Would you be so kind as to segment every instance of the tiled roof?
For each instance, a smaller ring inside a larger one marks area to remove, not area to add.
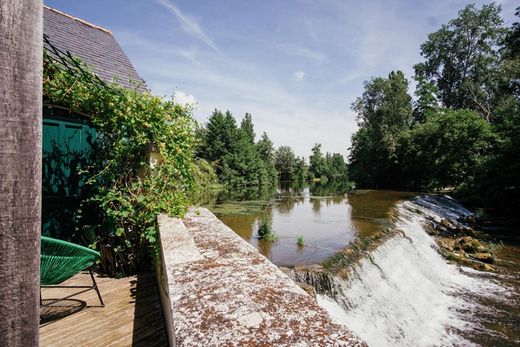
[[[146,90],[145,84],[120,46],[110,31],[46,6],[44,6],[44,33],[47,37],[53,46],[64,52],[68,51],[92,67],[95,73],[103,80],[111,83],[115,76],[117,83],[124,87],[133,88],[135,83],[138,83],[138,89],[142,91]],[[45,44],[46,48],[50,48],[46,42]]]

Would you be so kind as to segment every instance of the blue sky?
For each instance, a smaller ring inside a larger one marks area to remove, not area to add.
[[[469,1],[450,0],[440,1],[413,1],[280,0],[244,1],[239,0],[199,1],[161,0],[92,0],[88,1],[46,0],[47,5],[111,30],[154,94],[170,96],[174,93],[178,102],[196,102],[195,118],[203,123],[215,108],[232,112],[239,122],[246,112],[252,113],[257,135],[266,130],[276,146],[289,145],[300,155],[308,155],[313,144],[321,143],[324,151],[347,153],[352,133],[356,130],[355,116],[350,109],[351,102],[362,93],[363,82],[373,76],[386,76],[391,70],[400,69],[411,79],[414,64],[420,61],[419,47],[428,35],[455,16]],[[512,0],[500,1],[506,23],[511,24],[516,3]],[[478,5],[486,2],[476,1]]]

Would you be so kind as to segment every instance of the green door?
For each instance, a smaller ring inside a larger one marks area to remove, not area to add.
[[[87,121],[46,117],[43,121],[43,161],[42,184],[42,234],[63,239],[70,239],[74,233],[75,225],[75,215],[80,202],[81,190],[84,183],[84,178],[78,174],[79,168],[84,167],[91,162],[91,145],[95,137],[95,131]]]

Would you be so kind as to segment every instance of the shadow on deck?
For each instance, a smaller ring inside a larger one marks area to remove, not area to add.
[[[101,308],[96,292],[92,290],[69,299],[58,301],[52,300],[64,297],[82,290],[71,288],[43,288],[42,293],[43,305],[50,305],[41,309],[40,320],[40,346],[168,346],[159,296],[153,273],[144,273],[131,277],[117,279],[96,275],[96,280],[106,306]],[[88,273],[82,273],[63,283],[65,285],[90,285],[90,277]]]

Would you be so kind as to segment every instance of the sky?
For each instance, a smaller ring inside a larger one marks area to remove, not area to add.
[[[232,111],[238,124],[246,112],[252,113],[257,139],[265,130],[276,146],[290,145],[298,155],[308,156],[314,143],[321,143],[323,151],[347,154],[351,136],[356,130],[355,114],[350,110],[350,104],[363,92],[363,82],[377,76],[386,76],[391,70],[402,70],[412,83],[413,65],[421,61],[420,44],[426,40],[428,34],[457,16],[457,12],[470,2],[458,0],[386,0],[375,1],[325,0],[248,0],[199,0],[91,0],[87,1],[45,0],[46,5],[106,28],[112,32],[153,94],[174,97],[179,103],[189,103],[195,106],[194,117],[204,123],[215,109]],[[517,0],[502,0],[501,4],[506,24],[511,25]],[[488,2],[474,1],[478,6]]]

